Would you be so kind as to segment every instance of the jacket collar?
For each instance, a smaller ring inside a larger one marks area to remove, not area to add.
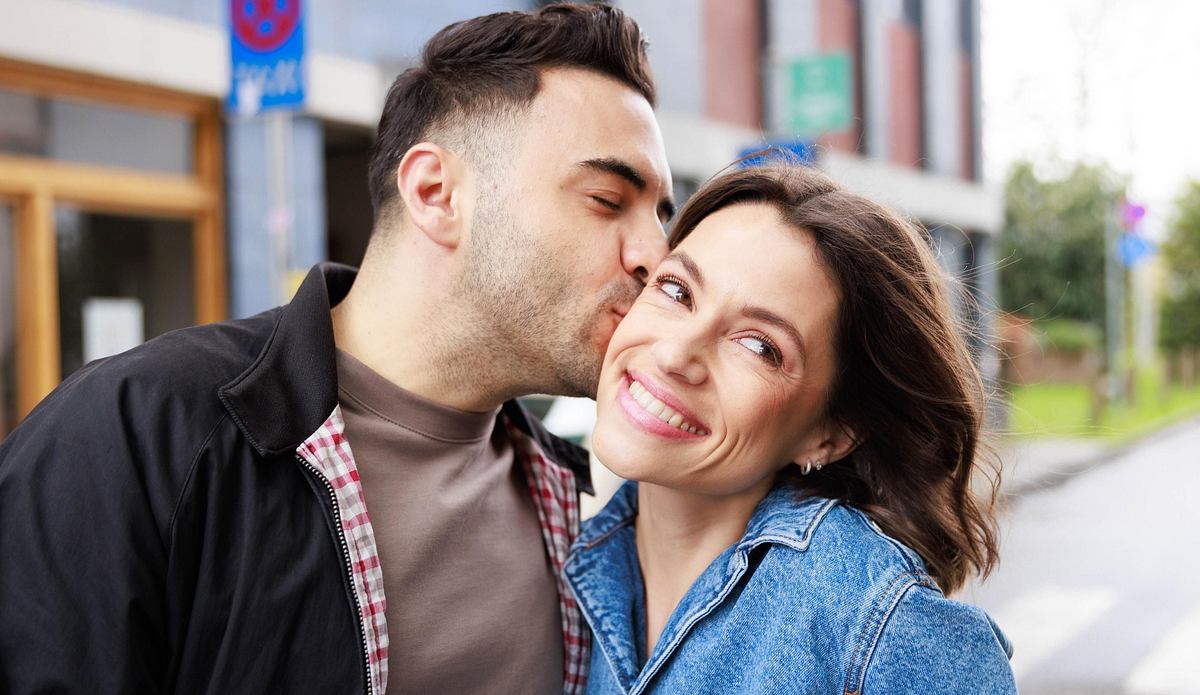
[[[590,456],[587,450],[566,440],[553,435],[541,425],[539,421],[531,415],[518,400],[510,400],[502,406],[502,414],[520,430],[531,437],[541,448],[545,455],[559,465],[566,467],[573,473],[579,492],[595,495],[590,473]]]
[[[332,263],[322,263],[311,269],[291,302],[275,311],[279,314],[271,336],[253,364],[239,376],[219,389],[220,398],[247,439],[262,456],[289,454],[323,424],[337,404],[337,377],[334,335],[330,310],[347,295],[358,271],[352,267]],[[554,462],[571,470],[581,491],[593,494],[588,453],[582,448],[552,435],[516,401],[508,401],[501,411],[514,425],[534,439]]]
[[[254,363],[240,375],[219,390],[220,397],[243,433],[259,453],[266,456],[290,453],[323,424],[337,404],[336,354],[330,309],[347,295],[357,273],[355,268],[326,262],[314,267],[308,274],[290,303],[276,310],[279,314],[273,331]]]
[[[839,501],[807,495],[796,485],[793,474],[785,472],[766,496],[758,504],[737,547],[740,552],[766,542],[780,543],[800,551],[807,551],[813,534],[830,509],[836,506]],[[637,515],[637,482],[627,481],[621,486],[607,505],[588,522],[576,543],[576,547],[592,546],[601,541],[616,528],[633,520]]]

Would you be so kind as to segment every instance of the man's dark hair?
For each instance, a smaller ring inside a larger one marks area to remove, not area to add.
[[[532,102],[540,88],[540,70],[558,67],[581,68],[615,78],[642,94],[653,106],[656,94],[646,57],[646,43],[637,24],[620,10],[606,5],[555,4],[533,12],[503,12],[475,18],[446,26],[426,43],[419,64],[399,75],[388,92],[372,153],[369,168],[369,188],[377,222],[398,196],[394,179],[397,166],[407,150],[442,127],[519,108]]]

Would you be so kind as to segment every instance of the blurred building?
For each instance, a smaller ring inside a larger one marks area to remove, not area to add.
[[[292,118],[237,118],[223,110],[231,76],[226,3],[215,0],[0,0],[0,436],[66,375],[92,359],[184,325],[252,314],[281,302],[309,266],[325,259],[357,264],[372,226],[364,168],[386,89],[431,34],[448,23],[491,11],[528,8],[543,3],[491,0],[412,1],[306,0],[307,106]],[[943,263],[969,292],[993,296],[986,268],[1001,219],[1000,195],[981,184],[978,0],[617,0],[647,32],[660,95],[659,113],[679,199],[746,151],[774,141],[808,153],[836,179],[923,222]],[[805,98],[805,90],[818,88],[828,103]],[[801,133],[823,121],[834,130]]]

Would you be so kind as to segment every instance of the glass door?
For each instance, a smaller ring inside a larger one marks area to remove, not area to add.
[[[220,104],[213,99],[158,87],[0,59],[0,251],[0,435],[5,434],[62,380],[91,360],[122,352],[169,330],[225,319],[226,296]]]
[[[61,204],[55,207],[61,371],[62,379],[90,361],[128,350],[160,334],[196,324],[194,234],[191,220],[92,212]]]

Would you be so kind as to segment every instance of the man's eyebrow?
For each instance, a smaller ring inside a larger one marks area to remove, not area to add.
[[[698,286],[702,289],[704,288],[704,277],[702,272],[694,260],[685,252],[676,250],[669,254],[665,260],[673,260],[681,264],[687,272],[695,281]]]
[[[639,191],[645,190],[647,184],[645,179],[633,166],[619,159],[609,157],[585,160],[579,163],[579,166],[601,172],[613,174],[626,180],[630,183]]]
[[[745,317],[765,323],[775,327],[784,332],[796,345],[800,353],[802,363],[806,361],[806,349],[804,340],[798,330],[788,321],[774,312],[761,307],[747,306],[741,312]]]

